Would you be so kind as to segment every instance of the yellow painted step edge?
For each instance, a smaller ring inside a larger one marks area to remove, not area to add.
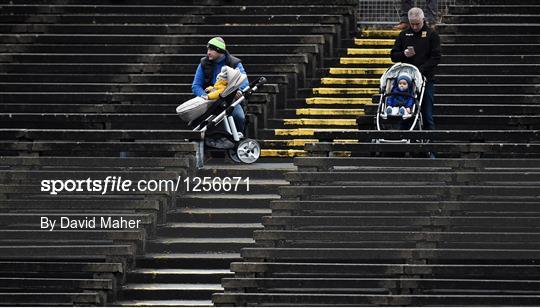
[[[365,111],[362,109],[335,109],[315,108],[299,108],[301,109],[296,109],[296,115],[364,115]]]
[[[363,75],[367,74],[374,75],[381,75],[385,73],[387,69],[385,68],[330,68],[329,73],[333,75]]]
[[[378,85],[380,82],[380,80],[375,78],[340,78],[324,77],[326,78],[321,78],[321,84],[328,85],[336,84],[343,85]]]
[[[393,64],[392,60],[389,58],[340,58],[340,64],[345,64],[343,65],[352,64]]]
[[[283,119],[283,125],[307,125],[328,126],[356,126],[356,119],[315,119],[302,118],[298,119]]]

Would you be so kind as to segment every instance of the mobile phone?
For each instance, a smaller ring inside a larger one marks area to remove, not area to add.
[[[414,50],[414,46],[407,46],[408,51],[414,53],[415,51]]]

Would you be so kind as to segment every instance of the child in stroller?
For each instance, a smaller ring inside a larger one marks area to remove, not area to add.
[[[185,102],[176,108],[176,111],[182,120],[189,122],[187,127],[191,127],[195,131],[205,132],[205,140],[204,144],[209,147],[222,150],[226,150],[230,158],[235,162],[252,163],[256,161],[260,155],[260,146],[257,141],[244,137],[243,133],[238,131],[232,113],[236,106],[243,103],[267,81],[264,77],[260,77],[246,88],[241,90],[242,94],[241,98],[235,99],[235,98],[241,84],[246,80],[247,76],[236,69],[224,65],[213,87],[206,88],[209,92],[207,97],[196,97]]]
[[[385,111],[386,115],[395,116],[400,115],[403,119],[407,119],[411,117],[411,111],[414,105],[414,94],[412,91],[412,80],[410,76],[404,74],[399,76],[395,79],[393,87],[391,96],[388,97],[387,102],[387,107]]]
[[[418,68],[410,64],[404,63],[396,63],[391,67],[381,76],[380,83],[380,95],[377,95],[378,105],[377,109],[376,124],[377,130],[422,130],[421,107],[425,89],[425,78],[420,72]]]

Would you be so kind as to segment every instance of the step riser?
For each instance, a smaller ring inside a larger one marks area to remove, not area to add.
[[[122,300],[172,300],[176,299],[193,300],[206,300],[210,298],[212,294],[220,290],[200,290],[186,289],[164,290],[148,289],[150,290],[127,290],[123,289],[122,292]]]
[[[210,237],[214,238],[229,237],[236,237],[251,238],[254,231],[261,228],[239,228],[235,229],[231,228],[225,228],[221,229],[215,228],[210,229],[210,228],[205,229],[201,228],[191,228],[187,227],[183,228],[179,227],[174,228],[172,227],[164,227],[157,232],[157,237],[172,237],[176,236],[189,237]]]
[[[225,242],[219,243],[172,243],[168,244],[162,243],[155,243],[151,242],[147,244],[147,252],[154,253],[191,253],[212,252],[216,252],[239,253],[241,249],[247,247],[252,247],[254,244],[249,244],[229,243]]]
[[[253,223],[258,223],[263,215],[264,214],[253,214],[249,213],[235,214],[194,214],[190,215],[189,213],[172,213],[168,215],[168,221],[171,222],[196,223],[230,223],[234,222]]]
[[[476,15],[493,14],[497,15],[512,14],[518,14],[531,15],[540,13],[540,7],[536,6],[484,6],[474,6],[470,7],[466,6],[452,6],[450,9],[450,13],[456,15]]]
[[[132,273],[128,273],[127,277],[127,281],[131,283],[202,283],[219,284],[223,278],[228,278],[234,276],[234,274],[178,274],[179,275],[171,274],[150,274]]]
[[[144,268],[174,268],[197,269],[203,268],[206,269],[228,269],[231,262],[236,262],[242,260],[239,258],[215,259],[189,258],[191,259],[182,258],[180,259],[166,258],[168,259],[161,258],[159,259],[138,259],[136,262],[137,267]]]
[[[540,62],[540,57],[536,55],[523,55],[519,56],[515,55],[509,56],[501,55],[503,56],[467,56],[451,55],[447,55],[441,58],[441,64],[515,64],[519,64],[523,65],[525,63],[536,64]]]
[[[203,169],[198,170],[198,176],[201,177],[209,176],[212,177],[222,177],[220,178],[229,177],[240,177],[244,178],[249,176],[251,180],[252,179],[284,179],[284,171],[280,170],[265,169],[249,170],[227,169],[213,169],[210,167]]]
[[[452,45],[444,45],[441,47],[442,49],[443,56],[448,55],[457,55],[461,54],[478,55],[512,55],[516,54],[531,55],[535,55],[540,53],[540,44],[536,45],[507,46],[498,45],[476,46],[466,45],[468,46]]]
[[[217,201],[212,199],[194,198],[184,198],[178,199],[177,204],[178,208],[184,207],[189,208],[238,208],[240,205],[243,208],[268,208],[271,200],[259,199],[236,199],[231,196],[231,198],[224,198]]]
[[[482,35],[482,34],[475,33],[468,35],[449,35],[441,34],[441,43],[444,44],[533,44],[539,41],[540,36],[536,34],[537,35],[498,35],[494,36],[489,34]]]
[[[487,65],[483,64],[473,65],[474,64],[469,65],[465,64],[457,65],[443,65],[445,64],[439,66],[438,73],[442,75],[469,75],[482,73],[488,75],[536,75],[540,74],[540,65]]]
[[[506,24],[515,24],[536,23],[538,19],[538,16],[522,16],[518,15],[510,16],[498,16],[494,15],[474,16],[454,16],[451,15],[443,17],[443,22],[446,24],[491,24],[495,23]]]

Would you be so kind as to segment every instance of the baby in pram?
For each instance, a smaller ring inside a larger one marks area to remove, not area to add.
[[[205,91],[208,94],[202,97],[208,100],[216,100],[218,99],[220,94],[225,90],[228,84],[227,76],[228,74],[228,69],[230,69],[231,68],[227,66],[223,66],[220,73],[217,76],[215,84],[206,88]]]
[[[411,117],[411,110],[415,103],[414,98],[412,83],[412,78],[407,75],[401,74],[395,81],[391,93],[388,97],[386,103],[387,107],[385,111],[386,115],[395,116],[401,115],[403,119],[407,119]]]

